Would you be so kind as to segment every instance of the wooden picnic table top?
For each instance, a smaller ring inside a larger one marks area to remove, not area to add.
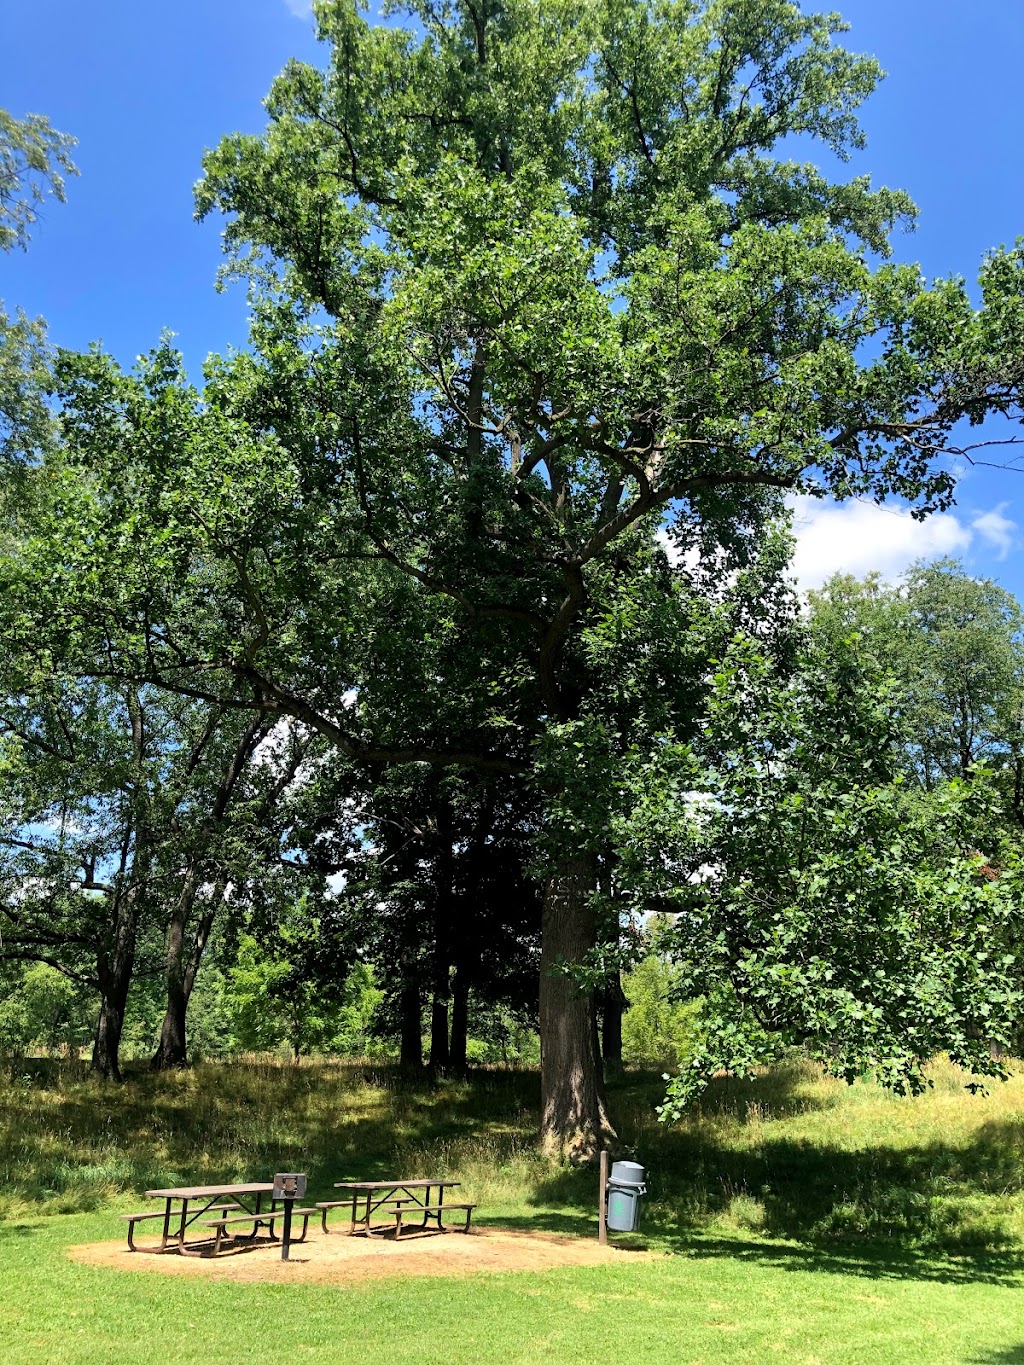
[[[272,1182],[197,1186],[147,1190],[145,1196],[153,1198],[176,1199],[197,1199],[220,1196],[271,1193],[274,1187]]]
[[[393,1180],[354,1182],[335,1182],[334,1188],[372,1191],[378,1189],[453,1187],[460,1185],[460,1181],[436,1179],[408,1180],[397,1179]]]

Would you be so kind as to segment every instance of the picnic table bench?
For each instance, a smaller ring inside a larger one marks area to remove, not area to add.
[[[248,1240],[252,1238],[240,1238],[226,1233],[227,1225],[253,1223],[252,1215],[224,1217],[204,1222],[202,1226],[214,1229],[214,1239],[213,1254],[217,1256],[226,1234],[232,1240]],[[302,1218],[301,1234],[297,1236],[292,1232],[290,1238],[291,1242],[297,1243],[306,1241],[309,1217],[315,1217],[318,1211],[316,1208],[293,1208],[291,1214],[292,1218]],[[285,1217],[285,1210],[275,1210],[270,1213],[261,1215],[258,1222],[267,1226],[269,1240],[278,1240],[274,1230],[274,1222]],[[252,1236],[256,1235],[255,1227]]]
[[[460,1182],[436,1179],[351,1182],[337,1182],[334,1188],[349,1192],[344,1199],[318,1202],[316,1206],[320,1211],[323,1231],[328,1234],[327,1216],[331,1210],[341,1207],[350,1209],[349,1235],[360,1233],[368,1236],[394,1228],[396,1240],[401,1237],[404,1219],[406,1228],[414,1226],[422,1230],[433,1224],[434,1230],[444,1232],[453,1230],[444,1226],[443,1217],[447,1212],[462,1211],[466,1216],[461,1231],[468,1233],[474,1204],[445,1201],[445,1191],[459,1186]],[[378,1212],[389,1216],[392,1222],[372,1222]],[[437,1192],[435,1200],[430,1197],[433,1190]],[[420,1220],[414,1224],[407,1221],[414,1218]]]
[[[253,1230],[247,1236],[228,1234],[233,1241],[253,1241],[262,1227],[266,1227],[268,1241],[278,1241],[273,1224],[283,1216],[283,1210],[276,1208],[272,1197],[269,1209],[263,1210],[263,1198],[273,1194],[274,1186],[270,1181],[242,1184],[174,1187],[146,1191],[147,1198],[163,1200],[164,1209],[120,1215],[121,1219],[128,1222],[128,1247],[137,1252],[134,1236],[137,1223],[155,1219],[162,1219],[160,1247],[161,1252],[170,1249],[189,1255],[204,1255],[212,1248],[214,1256],[219,1252],[229,1226],[251,1224]],[[305,1240],[309,1217],[316,1216],[317,1209],[293,1209],[293,1217],[302,1217],[302,1235],[293,1240]],[[212,1230],[190,1243],[185,1237],[190,1228]]]

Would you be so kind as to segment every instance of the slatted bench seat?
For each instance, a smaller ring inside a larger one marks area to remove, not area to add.
[[[396,1240],[401,1237],[403,1217],[413,1217],[420,1214],[432,1213],[437,1215],[439,1224],[441,1215],[453,1211],[464,1211],[466,1215],[464,1226],[460,1230],[465,1233],[469,1233],[472,1211],[476,1208],[476,1203],[450,1203],[425,1205],[412,1202],[407,1207],[403,1207],[393,1210],[391,1215],[395,1220],[395,1232]],[[439,1229],[443,1231],[448,1229]]]
[[[213,1255],[218,1254],[228,1226],[238,1224],[254,1224],[253,1237],[257,1225],[264,1224],[270,1229],[270,1236],[274,1237],[273,1226],[274,1222],[284,1218],[284,1209],[266,1213],[241,1215],[230,1218],[226,1217],[214,1220],[204,1221],[201,1226],[213,1229],[215,1233]],[[302,1218],[302,1227],[301,1234],[290,1239],[295,1242],[301,1242],[306,1239],[309,1218],[316,1216],[317,1208],[292,1208],[292,1218]],[[201,1248],[190,1254],[202,1254]]]
[[[335,1201],[318,1201],[315,1208],[321,1211],[322,1229],[325,1234],[331,1232],[327,1225],[327,1215],[329,1211],[340,1207],[352,1211],[356,1200],[356,1196],[352,1196],[347,1199]],[[415,1203],[410,1197],[399,1197],[377,1201],[375,1208],[387,1205],[401,1205]],[[353,1216],[352,1226],[355,1226],[355,1220]]]
[[[148,1211],[119,1215],[120,1220],[128,1222],[128,1248],[133,1251],[139,1250],[134,1243],[134,1230],[136,1222],[157,1218],[164,1220],[167,1215],[165,1211]],[[234,1211],[242,1207],[237,1203],[225,1203],[217,1205],[212,1205],[206,1212],[225,1212]],[[172,1233],[168,1232],[167,1236],[172,1236],[177,1240],[178,1232]],[[161,1250],[166,1242],[166,1237],[161,1238]]]

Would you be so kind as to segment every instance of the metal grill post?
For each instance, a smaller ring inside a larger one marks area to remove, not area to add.
[[[277,1173],[274,1179],[273,1198],[275,1202],[280,1201],[284,1204],[281,1259],[285,1261],[289,1260],[293,1209],[295,1200],[305,1195],[307,1180],[305,1173]]]

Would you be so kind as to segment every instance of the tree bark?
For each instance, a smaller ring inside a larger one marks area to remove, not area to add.
[[[558,967],[580,962],[595,943],[594,917],[588,901],[595,880],[594,860],[582,855],[566,860],[546,888],[543,912],[540,988],[541,1081],[541,1147],[548,1154],[580,1165],[596,1161],[601,1148],[614,1141],[616,1136],[607,1113],[602,1074],[597,1053],[592,992],[581,991]]]
[[[152,1071],[186,1066],[186,1021],[188,998],[185,990],[184,969],[184,951],[185,929],[188,912],[194,899],[197,876],[193,868],[187,872],[181,893],[168,921],[165,952],[165,980],[167,1003],[158,1046],[150,1064]]]
[[[153,1071],[187,1066],[187,1041],[186,1026],[188,1003],[205,947],[218,910],[226,895],[227,877],[221,877],[196,928],[187,963],[185,955],[186,929],[203,881],[203,867],[193,862],[187,869],[179,895],[171,912],[166,933],[165,972],[167,1003],[158,1046],[150,1064]],[[270,729],[268,718],[256,715],[238,739],[230,760],[219,781],[206,828],[208,837],[225,822],[237,783],[259,740]],[[275,802],[295,775],[305,747],[301,745],[262,803],[262,819],[267,820]],[[196,764],[213,727],[211,723],[201,744],[194,752]]]
[[[122,1079],[119,1062],[119,1050],[124,1021],[125,1003],[114,995],[104,993],[101,1003],[90,1070],[108,1080],[120,1083]]]
[[[468,1020],[468,997],[469,993],[468,980],[465,970],[458,968],[455,974],[452,991],[451,1036],[449,1052],[449,1064],[454,1069],[465,1070],[467,1066]]]
[[[434,912],[433,981],[431,1023],[430,1062],[432,1068],[446,1068],[449,1064],[449,1013],[450,995],[452,918],[456,910],[453,877],[452,821],[447,800],[441,797],[437,805],[437,850],[434,862]]]
[[[187,1064],[187,1045],[186,1026],[188,999],[180,973],[176,980],[167,980],[167,1002],[157,1048],[150,1062],[150,1070],[157,1071],[184,1068]]]
[[[222,879],[217,885],[196,927],[187,961],[184,949],[186,922],[197,895],[199,877],[190,871],[168,926],[166,946],[166,981],[167,1004],[157,1049],[150,1063],[150,1070],[162,1070],[185,1067],[187,1063],[187,1010],[201,961],[218,911],[225,898],[227,883]]]
[[[135,933],[134,916],[130,907],[119,918],[115,952],[111,955],[101,954],[97,962],[101,1000],[90,1069],[105,1079],[120,1082],[122,1078],[119,1061],[119,1052],[128,995],[135,959]]]
[[[431,1022],[430,1062],[431,1068],[447,1068],[450,1062],[449,1041],[449,1000],[447,990],[436,982],[432,999]]]
[[[136,814],[126,823],[121,840],[119,867],[108,895],[111,933],[97,948],[97,973],[101,1000],[90,1070],[109,1080],[121,1082],[119,1053],[128,995],[135,964],[141,898],[151,864],[151,850],[146,819],[139,817],[149,805],[142,777],[146,754],[146,731],[143,710],[135,689],[129,689],[125,699],[130,722],[137,777],[135,794]]]
[[[422,1036],[422,1007],[419,983],[414,969],[403,963],[403,977],[400,1000],[401,1022],[400,1047],[400,1064],[403,1069],[414,1070],[422,1069],[423,1063]]]

